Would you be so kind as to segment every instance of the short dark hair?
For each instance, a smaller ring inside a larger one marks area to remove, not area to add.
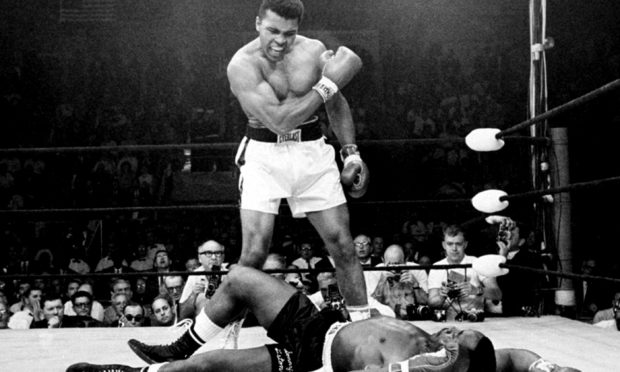
[[[462,234],[466,239],[467,237],[464,230],[464,229],[457,225],[447,225],[443,230],[443,236],[453,237]]]
[[[44,307],[44,305],[46,302],[50,302],[58,300],[60,300],[62,304],[62,299],[61,295],[53,292],[49,293],[45,293],[47,294],[43,296],[42,297],[40,301],[41,307]]]
[[[77,291],[71,296],[71,300],[72,304],[75,304],[75,300],[80,297],[87,297],[91,303],[91,305],[93,301],[93,297],[89,292],[83,291]]]
[[[469,351],[470,362],[468,372],[484,372],[488,371],[491,372],[496,371],[496,362],[494,346],[488,337],[482,337],[478,343],[474,350]]]
[[[286,19],[296,19],[300,23],[302,22],[304,13],[304,6],[301,0],[263,0],[259,8],[258,14],[261,19],[265,17],[267,10],[270,10],[282,17]]]

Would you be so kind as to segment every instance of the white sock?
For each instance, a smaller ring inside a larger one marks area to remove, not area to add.
[[[200,340],[196,340],[198,343],[203,344],[213,338],[221,332],[223,328],[214,323],[206,314],[204,311],[201,311],[199,315],[195,319],[194,324],[192,328],[194,335],[200,338]]]
[[[368,319],[371,317],[370,309],[369,305],[365,305],[361,306],[346,306],[346,307],[352,322],[361,320]]]
[[[148,369],[144,372],[158,372],[161,367],[168,363],[159,363],[157,364],[153,364],[147,367]]]

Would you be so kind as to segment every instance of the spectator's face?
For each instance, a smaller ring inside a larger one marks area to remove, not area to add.
[[[141,306],[126,306],[124,312],[124,316],[127,321],[125,324],[126,327],[141,327],[144,322],[144,314]]]
[[[113,294],[124,294],[127,298],[127,300],[130,300],[132,296],[132,291],[129,283],[124,282],[122,281],[118,281],[113,287]]]
[[[165,286],[168,293],[172,297],[175,302],[179,300],[183,291],[184,284],[182,277],[167,277],[165,280]]]
[[[30,289],[31,285],[28,283],[21,283],[19,284],[18,293],[20,297],[29,289]]]
[[[138,278],[136,281],[136,292],[139,294],[144,294],[146,291],[146,280],[142,278]]]
[[[192,258],[187,260],[185,266],[187,271],[192,271],[200,267],[200,263],[198,259],[194,258]]]
[[[51,301],[45,301],[42,309],[45,319],[48,320],[54,317],[63,318],[63,311],[64,307],[62,302],[59,298]]]
[[[224,247],[218,244],[204,244],[198,248],[198,258],[202,266],[207,270],[211,270],[214,264],[221,267],[224,260]]]
[[[30,292],[30,293],[27,300],[30,305],[34,305],[34,304],[39,302],[41,298],[42,294],[42,291],[39,289],[32,289]]]
[[[451,262],[457,263],[461,262],[464,257],[465,253],[465,248],[467,247],[467,243],[464,238],[463,234],[459,234],[455,236],[444,236],[444,241],[443,239],[442,245],[445,251],[447,259]]]
[[[364,260],[371,256],[371,249],[370,240],[368,237],[361,235],[363,236],[359,236],[354,239],[354,245],[357,257],[362,260]]]
[[[165,252],[158,252],[155,258],[155,266],[159,268],[168,268],[170,265],[170,261],[167,253]]]
[[[379,256],[383,253],[384,249],[383,250],[384,245],[384,241],[382,237],[374,237],[372,241],[373,253]]]
[[[173,314],[172,309],[170,305],[166,300],[159,298],[154,301],[152,306],[153,312],[158,322],[163,324],[167,324],[171,322],[173,318]]]
[[[307,243],[302,243],[300,247],[300,253],[301,257],[307,260],[311,259],[313,256],[313,250],[311,244]]]
[[[78,297],[74,299],[73,308],[76,314],[80,316],[90,316],[92,305],[92,304],[91,300],[87,297]]]
[[[79,283],[75,282],[70,282],[67,287],[67,296],[70,297],[77,291],[80,285]]]
[[[122,294],[117,294],[119,295],[114,296],[112,300],[112,305],[118,314],[122,314],[123,313],[128,301],[126,295]]]

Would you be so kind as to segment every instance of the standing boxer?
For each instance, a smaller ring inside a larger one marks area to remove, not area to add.
[[[353,197],[360,197],[367,190],[368,172],[357,150],[352,116],[347,101],[340,91],[361,69],[362,63],[359,57],[347,47],[341,47],[335,52],[328,50],[321,41],[298,35],[298,29],[304,13],[304,6],[300,0],[262,0],[255,26],[259,36],[238,50],[230,61],[227,71],[231,89],[248,117],[247,132],[241,143],[235,159],[240,171],[242,242],[240,265],[260,268],[265,261],[272,238],[275,219],[282,198],[286,198],[294,217],[306,217],[317,230],[335,264],[340,286],[352,320],[360,320],[370,316],[362,270],[354,252],[343,185]],[[167,346],[149,346],[135,340],[129,340],[130,347],[139,355],[149,354],[149,360],[166,360],[183,358],[197,350],[209,337],[204,331],[208,322],[203,311],[196,318],[194,326],[176,342]],[[326,143],[317,120],[310,116],[324,104],[329,120],[342,146],[340,152],[344,164],[343,171],[339,174],[333,147]]]

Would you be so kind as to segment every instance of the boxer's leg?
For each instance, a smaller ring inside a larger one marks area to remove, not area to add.
[[[227,275],[227,279],[222,283],[204,309],[196,318],[194,325],[176,341],[168,345],[148,345],[133,339],[128,342],[132,350],[141,358],[150,364],[180,359],[184,359],[191,355],[207,341],[223,330],[226,325],[237,318],[241,312],[247,309],[253,312],[259,322],[263,327],[268,328],[292,295],[296,293],[296,289],[282,281],[255,269],[236,265],[231,268]]]

